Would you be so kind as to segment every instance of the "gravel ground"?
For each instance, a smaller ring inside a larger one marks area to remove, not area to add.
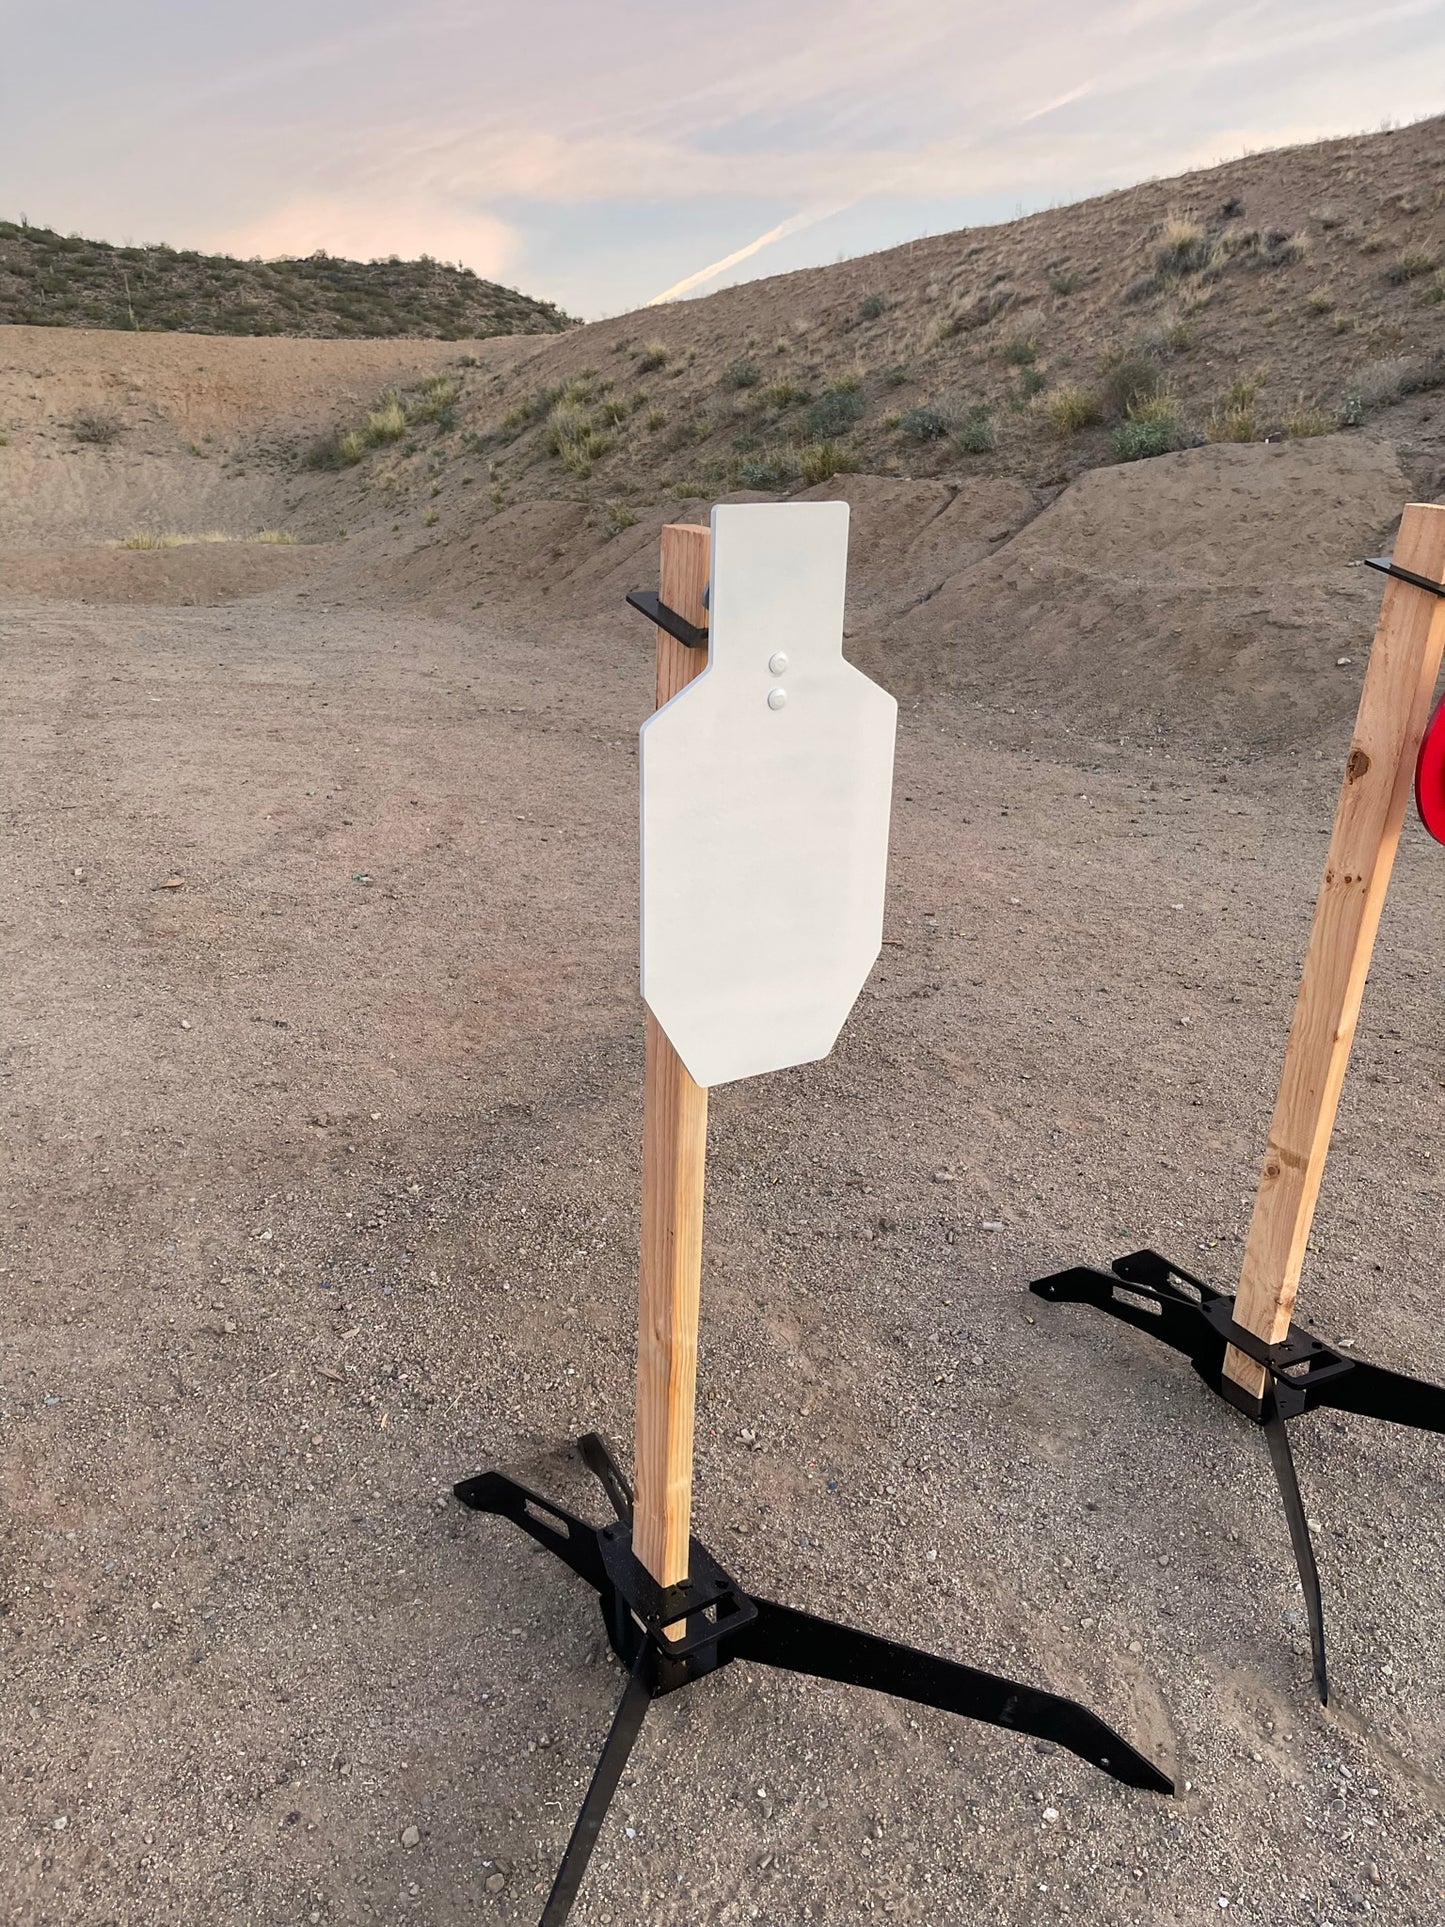
[[[29,1927],[535,1921],[620,1686],[590,1594],[503,1524],[458,1509],[450,1483],[493,1462],[529,1463],[559,1496],[586,1490],[554,1448],[588,1427],[630,1434],[642,1027],[635,989],[635,734],[651,681],[645,634],[521,636],[276,599],[206,609],[16,606],[3,613],[5,1235],[0,1349],[0,1875],[6,1919]],[[1171,1355],[1085,1311],[1029,1299],[1030,1276],[1151,1243],[1226,1287],[1233,1283],[1345,746],[1338,732],[1284,754],[1193,761],[1183,747],[1079,746],[1044,717],[938,702],[904,709],[887,949],[832,1060],[714,1096],[699,1423],[698,1531],[753,1588],[1081,1697],[1179,1777],[1176,1800],[1127,1791],[1056,1749],[879,1698],[740,1666],[653,1709],[577,1907],[577,1926],[874,1919],[935,1923],[1439,1923],[1445,1823],[1445,1452],[1432,1439],[1323,1413],[1294,1428],[1324,1581],[1336,1704],[1314,1702],[1301,1602],[1262,1440]],[[1300,1306],[1307,1323],[1383,1362],[1445,1379],[1440,1332],[1441,853],[1412,827],[1401,850]]]

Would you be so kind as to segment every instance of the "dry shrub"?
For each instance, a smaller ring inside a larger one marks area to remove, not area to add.
[[[799,453],[798,464],[802,479],[810,485],[820,483],[841,472],[854,472],[858,467],[858,459],[834,439],[807,444]]]
[[[1101,399],[1108,412],[1116,416],[1128,416],[1136,403],[1148,400],[1160,393],[1163,387],[1163,370],[1154,356],[1138,349],[1125,349],[1106,358],[1101,368]]]
[[[1164,222],[1155,256],[1156,270],[1163,275],[1178,275],[1201,268],[1208,262],[1209,244],[1205,228],[1194,219],[1172,214]]]
[[[382,398],[379,407],[369,413],[364,433],[365,441],[372,446],[394,443],[404,436],[407,426],[406,415],[400,400],[394,391],[388,391]]]
[[[114,442],[122,432],[123,424],[121,418],[112,411],[81,411],[73,418],[72,431],[78,442],[92,445],[107,446]]]
[[[1286,416],[1284,424],[1287,434],[1292,438],[1308,438],[1336,432],[1339,424],[1334,414],[1308,402],[1302,392]]]
[[[1098,421],[1101,413],[1099,398],[1092,390],[1073,384],[1064,384],[1040,401],[1040,409],[1052,428],[1061,436],[1069,436]]]

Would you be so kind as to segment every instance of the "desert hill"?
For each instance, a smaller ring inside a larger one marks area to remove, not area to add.
[[[1257,156],[1083,203],[560,333],[461,343],[246,340],[73,330],[6,329],[0,381],[1,577],[20,593],[209,600],[323,570],[329,595],[597,622],[649,571],[657,526],[727,495],[843,494],[855,507],[850,617],[854,654],[896,688],[1066,713],[1067,728],[1110,735],[1172,727],[1280,743],[1349,712],[1373,588],[1352,563],[1383,543],[1404,499],[1437,492],[1445,475],[1445,144],[1438,119],[1401,130]],[[261,531],[292,538],[238,557],[214,543],[141,554],[109,544]]]
[[[480,278],[473,271],[428,259],[353,261],[318,253],[304,258],[246,260],[165,246],[116,246],[30,225],[0,220],[0,323],[214,334],[331,338],[416,337],[454,340],[498,334],[554,332],[571,324],[556,306]]]

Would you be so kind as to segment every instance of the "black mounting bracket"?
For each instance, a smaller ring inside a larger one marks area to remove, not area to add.
[[[1396,1424],[1445,1434],[1445,1389],[1343,1354],[1293,1323],[1281,1342],[1270,1345],[1234,1321],[1234,1296],[1214,1288],[1147,1248],[1115,1260],[1109,1272],[1081,1265],[1032,1282],[1030,1292],[1049,1301],[1084,1303],[1142,1331],[1188,1357],[1199,1376],[1222,1397],[1263,1429],[1283,1501],[1309,1622],[1315,1682],[1322,1703],[1329,1703],[1322,1601],[1315,1557],[1284,1423],[1318,1407],[1331,1407]],[[1231,1345],[1265,1367],[1264,1397],[1256,1400],[1224,1374],[1225,1353]]]
[[[1416,572],[1395,564],[1390,556],[1364,558],[1364,566],[1408,583],[1439,597],[1445,597],[1445,584],[1436,582]]]
[[[597,1592],[610,1645],[628,1670],[627,1683],[539,1925],[561,1927],[569,1914],[609,1807],[652,1700],[742,1660],[874,1690],[1042,1739],[1065,1748],[1127,1785],[1167,1794],[1175,1791],[1171,1780],[1093,1713],[1073,1701],[746,1593],[694,1537],[690,1542],[688,1578],[666,1589],[658,1586],[632,1552],[632,1491],[613,1454],[599,1434],[587,1434],[579,1443],[580,1456],[603,1485],[617,1518],[598,1528],[499,1471],[458,1482],[454,1495],[466,1506],[510,1519]]]
[[[626,602],[686,647],[693,648],[704,648],[708,645],[709,629],[697,627],[661,601],[658,592],[638,589],[627,593]]]

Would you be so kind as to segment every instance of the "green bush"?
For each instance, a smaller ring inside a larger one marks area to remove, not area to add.
[[[437,374],[427,378],[416,393],[406,399],[404,406],[406,424],[413,426],[431,422],[446,428],[452,424],[455,403],[461,391],[461,382],[456,376]]]
[[[835,387],[821,395],[808,409],[805,418],[806,431],[815,439],[828,440],[846,431],[863,415],[865,404],[863,398],[854,388]]]
[[[954,438],[955,446],[965,453],[978,454],[992,451],[997,445],[997,434],[991,418],[991,411],[986,404],[977,404],[971,408]]]
[[[610,451],[611,441],[594,422],[589,410],[576,400],[564,397],[554,404],[548,416],[543,439],[548,452],[556,456],[570,472],[585,478],[596,461]]]
[[[760,398],[767,407],[780,410],[809,400],[809,390],[784,377],[769,384],[761,390]]]
[[[755,362],[742,358],[734,361],[725,368],[721,377],[721,385],[725,388],[733,390],[749,389],[758,386],[762,379],[762,372]]]
[[[1008,364],[1023,367],[1031,366],[1037,360],[1037,345],[1031,337],[1023,336],[1013,336],[1003,343],[1000,350],[1002,359]]]
[[[1113,443],[1116,459],[1121,462],[1132,461],[1162,455],[1173,451],[1177,445],[1177,429],[1174,423],[1165,419],[1148,420],[1127,420],[1114,431]]]
[[[933,404],[924,403],[918,405],[902,414],[899,421],[900,432],[913,439],[921,441],[941,440],[947,437],[953,425],[952,418],[947,412]]]
[[[891,305],[886,295],[879,292],[873,292],[864,297],[860,305],[860,317],[866,320],[876,319],[887,313]]]
[[[737,471],[739,483],[746,488],[772,490],[779,489],[798,479],[799,465],[795,457],[783,450],[758,459],[741,462]]]

